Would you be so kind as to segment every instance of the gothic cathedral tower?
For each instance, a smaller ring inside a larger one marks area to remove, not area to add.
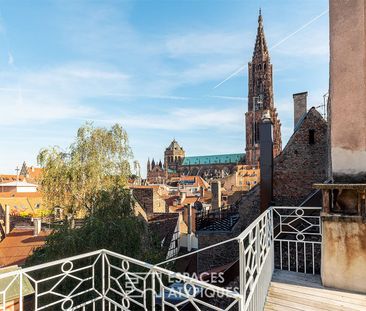
[[[259,14],[257,35],[252,60],[248,65],[248,111],[245,115],[246,127],[246,163],[250,165],[258,165],[260,155],[259,136],[259,125],[265,112],[270,114],[273,125],[273,154],[275,158],[282,151],[281,130],[281,124],[274,106],[273,91],[273,75],[268,48],[266,43],[263,26],[263,19],[260,10]]]

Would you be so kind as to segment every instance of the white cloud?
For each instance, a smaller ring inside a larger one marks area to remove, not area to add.
[[[8,63],[9,65],[13,65],[14,63],[14,58],[11,52],[8,52]]]
[[[94,116],[99,112],[84,103],[90,98],[95,98],[100,97],[109,92],[123,91],[130,92],[130,85],[129,76],[117,70],[93,66],[89,66],[85,64],[68,64],[68,65],[36,71],[28,71],[4,72],[0,73],[0,110],[8,117],[2,121],[2,124],[21,124],[25,122],[48,122],[56,120],[79,118],[89,118]]]
[[[325,31],[318,29],[313,29],[302,34],[290,39],[285,43],[279,46],[273,50],[273,53],[278,53],[284,56],[290,56],[303,59],[306,58],[318,59],[329,58],[329,40],[327,31]]]
[[[23,92],[19,89],[18,93],[12,92],[0,92],[0,99],[1,103],[0,105],[2,112],[7,117],[2,119],[2,125],[12,125],[30,123],[48,122],[56,120],[75,118],[80,118],[94,115],[93,109],[91,108],[76,104],[67,103],[62,99],[51,96],[48,94],[41,94],[37,92]]]
[[[214,129],[224,131],[231,131],[242,130],[243,126],[243,118],[244,112],[242,106],[231,108],[193,108],[178,108],[162,111],[158,114],[139,114],[130,115],[126,114],[119,119],[114,119],[108,118],[95,120],[104,123],[113,123],[117,122],[122,124],[128,128],[142,129],[163,130],[172,131],[176,132],[181,131],[205,129]]]
[[[75,78],[86,79],[92,79],[113,80],[127,80],[129,77],[129,75],[124,74],[117,71],[110,71],[98,70],[87,68],[74,68],[70,67],[72,68],[61,68],[57,71],[61,74]]]
[[[247,101],[247,97],[243,97],[229,96],[222,96],[216,95],[218,96],[208,96],[206,97],[215,98],[229,100],[242,101],[240,102]]]
[[[168,54],[173,57],[181,57],[185,55],[192,55],[207,54],[211,55],[216,54],[234,54],[243,53],[244,49],[248,47],[247,42],[249,41],[247,33],[234,33],[216,32],[212,30],[206,33],[202,32],[189,33],[180,35],[173,35],[166,40],[166,46]]]

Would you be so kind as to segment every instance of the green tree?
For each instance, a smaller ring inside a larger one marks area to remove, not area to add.
[[[147,223],[133,214],[133,201],[126,183],[130,175],[130,169],[129,160],[133,157],[128,142],[127,133],[118,123],[109,129],[94,127],[91,123],[87,123],[78,130],[75,142],[63,151],[56,147],[41,150],[37,160],[44,170],[40,182],[44,200],[47,205],[53,207],[61,207],[72,219],[66,220],[61,227],[57,227],[51,235],[47,237],[45,246],[35,251],[28,261],[29,265],[37,264],[104,248],[113,251],[132,257],[156,263],[161,257],[162,250],[160,244],[149,231]],[[81,215],[84,217],[83,226],[76,228],[72,224],[73,217]]]
[[[119,188],[107,190],[103,190],[98,194],[95,203],[96,208],[93,213],[87,216],[83,225],[79,228],[73,229],[66,223],[55,231],[54,233],[47,237],[45,246],[35,250],[32,256],[28,258],[27,265],[32,265],[93,251],[104,248],[121,254],[142,260],[155,263],[163,260],[163,253],[159,241],[156,240],[144,220],[134,216],[132,206],[132,199],[127,189]]]
[[[76,215],[80,216],[84,216],[93,212],[97,198],[101,191],[106,191],[127,185],[127,180],[130,175],[130,168],[129,161],[132,157],[132,152],[129,146],[127,133],[120,124],[115,124],[110,129],[94,127],[92,123],[87,123],[77,131],[76,141],[72,144],[64,151],[57,147],[41,150],[38,156],[38,163],[43,168],[43,172],[40,182],[41,189],[46,206],[55,207],[61,207],[65,213],[72,217]]]

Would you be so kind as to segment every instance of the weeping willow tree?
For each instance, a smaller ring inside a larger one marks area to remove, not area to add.
[[[51,235],[47,237],[44,247],[37,249],[27,261],[28,266],[103,248],[146,261],[157,262],[163,258],[160,242],[154,238],[145,221],[135,216],[133,212],[133,201],[127,186],[130,170],[129,160],[133,157],[129,146],[127,132],[118,124],[113,125],[110,129],[95,127],[91,123],[87,123],[79,129],[74,143],[64,151],[57,147],[41,150],[38,157],[38,161],[43,170],[40,182],[44,200],[48,206],[62,208],[71,219],[76,216],[84,218],[83,225],[75,229],[71,222],[65,221],[62,226],[56,228]]]
[[[132,152],[128,140],[128,135],[121,125],[117,124],[113,125],[110,129],[99,127],[94,127],[92,123],[87,123],[77,131],[76,140],[65,150],[55,147],[41,150],[38,156],[38,164],[43,168],[43,172],[40,182],[40,186],[46,206],[62,208],[65,214],[71,217],[79,216],[85,216],[93,212],[95,205],[101,192],[126,186],[130,171],[129,161],[132,157]]]

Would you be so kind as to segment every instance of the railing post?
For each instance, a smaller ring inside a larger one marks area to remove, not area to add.
[[[156,274],[155,270],[152,270],[152,275],[151,273],[152,278],[152,282],[151,286],[152,292],[152,307],[151,311],[155,311],[156,298],[155,285],[155,272]]]
[[[245,291],[246,279],[245,270],[246,265],[245,261],[245,254],[244,243],[243,239],[238,239],[239,245],[239,286],[241,298],[240,303],[239,309],[240,311],[244,311],[245,309],[246,298]]]
[[[105,309],[105,253],[103,249],[102,251],[102,282],[102,296],[103,294],[102,303],[102,311],[106,310]]]
[[[273,248],[272,253],[272,271],[274,271],[275,264],[274,247],[275,247],[274,242],[274,212],[273,207],[270,207],[270,224],[271,226],[269,234],[270,234],[269,241],[270,239],[270,247]]]
[[[22,311],[23,311],[23,274],[21,270],[20,269],[19,280],[20,285],[19,292],[19,310]]]

